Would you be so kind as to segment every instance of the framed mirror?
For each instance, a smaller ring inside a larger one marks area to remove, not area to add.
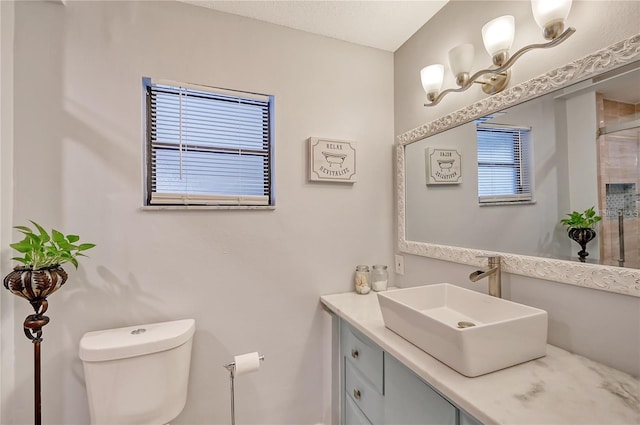
[[[491,252],[503,255],[503,268],[506,272],[636,296],[640,296],[640,234],[638,213],[640,186],[639,98],[640,84],[640,34],[606,48],[398,136],[397,141],[397,183],[398,247],[401,252],[477,266],[483,263],[477,256]],[[496,154],[498,143],[494,136],[507,132],[518,135],[518,169],[497,173],[516,175],[520,185],[531,190],[496,199],[483,185],[486,165],[503,165],[500,158],[485,158],[486,153]],[[574,210],[582,211],[593,206],[603,219],[597,227],[598,238],[587,244],[589,254],[583,263],[577,256],[580,246],[569,238],[560,221]],[[485,153],[477,139],[481,133],[490,137],[490,148]],[[523,163],[529,165],[529,174],[524,173]],[[622,112],[629,104],[632,111]]]

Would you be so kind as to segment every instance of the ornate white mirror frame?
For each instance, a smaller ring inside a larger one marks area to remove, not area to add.
[[[484,264],[477,257],[494,251],[473,249],[411,241],[406,240],[405,167],[405,146],[483,116],[543,95],[553,91],[590,78],[633,62],[640,59],[640,33],[628,39],[624,40],[592,54],[454,112],[398,136],[396,142],[398,237],[398,248],[400,252],[476,266]],[[640,297],[640,270],[578,262],[497,252],[502,258],[502,268],[505,272],[563,283]]]

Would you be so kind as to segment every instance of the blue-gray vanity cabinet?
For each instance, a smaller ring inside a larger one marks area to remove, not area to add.
[[[341,351],[348,364],[352,366],[363,374],[369,381],[374,388],[381,394],[383,393],[383,350],[368,338],[349,326],[344,324],[341,331]]]
[[[343,405],[348,407],[350,402],[370,423],[378,424],[383,422],[383,411],[384,353],[382,349],[359,332],[343,323],[340,333],[341,357],[342,362],[344,387],[342,391]],[[346,424],[359,424],[360,418],[356,415],[348,416],[346,407],[343,419]]]
[[[344,421],[345,425],[371,425],[366,416],[362,412],[355,404],[350,397],[346,397]]]
[[[385,353],[385,405],[384,410],[385,424],[424,425],[456,425],[456,419],[457,409],[450,403],[436,392],[409,369],[391,356]]]
[[[345,365],[345,385],[346,397],[351,399],[354,404],[361,410],[372,423],[382,423],[384,400],[382,393],[381,395],[370,382],[359,370],[347,361]]]
[[[460,410],[423,381],[413,372],[361,333],[353,328],[344,321],[340,319],[340,359],[342,364],[341,395],[343,408],[342,423],[346,425],[387,425],[391,424],[442,425],[481,425],[476,420]]]

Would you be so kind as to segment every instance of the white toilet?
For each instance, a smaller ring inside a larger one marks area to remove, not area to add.
[[[195,321],[191,319],[105,330],[86,333],[80,341],[79,355],[83,363],[89,405],[92,424],[109,425],[148,424],[165,424],[174,419],[182,411],[186,402],[193,336],[195,331]]]

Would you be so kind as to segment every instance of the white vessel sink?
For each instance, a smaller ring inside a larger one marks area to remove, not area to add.
[[[465,376],[474,377],[544,356],[546,352],[547,330],[547,312],[542,310],[469,290],[447,283],[378,292],[378,298],[385,326],[426,352]]]

